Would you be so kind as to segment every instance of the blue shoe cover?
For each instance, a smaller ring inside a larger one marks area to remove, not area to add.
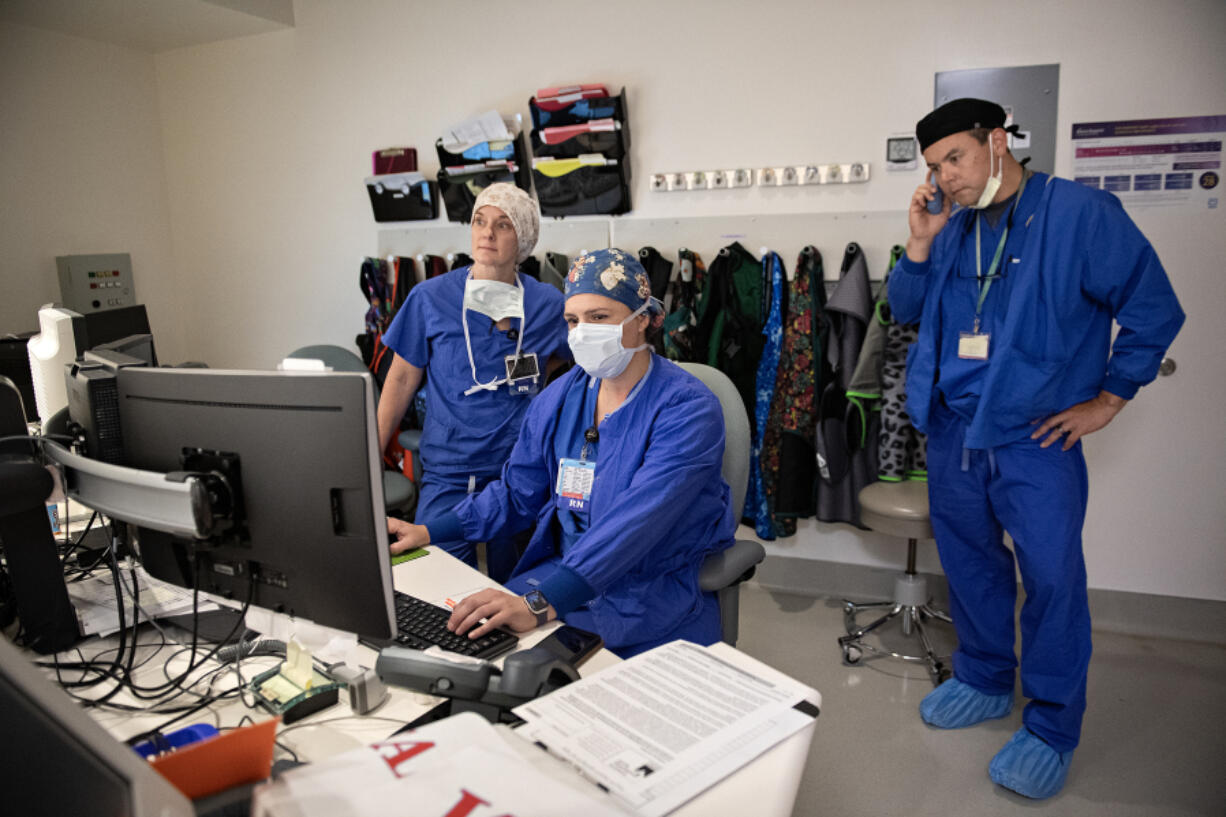
[[[989,767],[990,778],[998,784],[1028,798],[1039,799],[1051,797],[1061,790],[1066,780],[1073,751],[1058,752],[1024,727],[1016,732],[1010,740],[993,758]]]
[[[947,729],[968,727],[986,720],[1005,717],[1012,711],[1014,696],[1010,693],[996,695],[984,693],[952,677],[925,696],[920,705],[920,713],[923,720],[930,725]]]

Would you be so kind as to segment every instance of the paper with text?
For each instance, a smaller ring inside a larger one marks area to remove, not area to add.
[[[821,696],[814,690],[721,643],[705,648],[681,640],[656,648],[513,710],[527,722],[516,733],[544,745],[551,754],[566,760],[637,813],[649,817],[665,815],[814,721]]]

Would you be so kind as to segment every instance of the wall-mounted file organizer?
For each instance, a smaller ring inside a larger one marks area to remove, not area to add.
[[[421,174],[413,172],[366,177],[365,182],[376,222],[406,221],[435,219],[438,215],[438,196],[433,183],[428,181]]]
[[[557,217],[580,215],[615,215],[630,212],[630,136],[625,89],[612,97],[601,84],[540,89],[529,101],[534,130],[531,135],[534,155],[533,176],[542,215]]]
[[[531,180],[525,136],[522,129],[522,114],[509,119],[491,112],[449,131],[450,137],[436,139],[436,150],[440,165],[438,180],[444,199],[449,220],[467,222],[471,219],[473,202],[483,188],[497,182],[510,182],[530,192]],[[483,139],[483,137],[508,134],[509,139]],[[483,127],[463,127],[475,123]]]
[[[524,166],[502,160],[493,160],[488,162],[461,166],[440,168],[438,175],[438,186],[449,221],[466,222],[471,220],[473,206],[478,195],[485,187],[498,182],[517,184],[520,177],[528,177]]]
[[[537,158],[533,160],[533,174],[542,215],[558,217],[581,215],[620,214],[630,211],[629,170],[626,164],[614,159],[606,159],[598,154],[590,154],[572,159]]]

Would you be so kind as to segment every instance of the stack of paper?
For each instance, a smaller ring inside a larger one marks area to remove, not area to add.
[[[67,584],[69,595],[76,612],[79,629],[82,635],[107,636],[119,631],[119,616],[113,575],[109,570],[101,572],[79,582]],[[175,586],[149,576],[143,569],[138,567],[135,574],[139,589],[139,607],[154,619],[170,616],[192,613],[193,595],[190,590]],[[125,625],[130,627],[136,614],[132,596],[132,571],[121,569],[121,582],[124,601]],[[198,611],[203,612],[218,609],[218,605],[199,596]],[[143,613],[140,620],[148,620]]]

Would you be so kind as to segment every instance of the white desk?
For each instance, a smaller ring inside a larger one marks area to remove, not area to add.
[[[816,723],[812,723],[673,813],[682,817],[696,817],[756,815],[786,817],[791,814]],[[383,740],[406,723],[422,715],[442,699],[393,687],[387,701],[367,716],[353,716],[343,692],[339,703],[286,727],[278,739],[304,760],[317,761],[359,746]],[[498,587],[491,579],[432,546],[428,555],[395,566],[393,576],[395,588],[431,602],[484,587]],[[164,722],[167,715],[134,715],[109,711],[91,710],[97,720],[121,741]],[[262,709],[253,712],[237,698],[217,704],[180,722],[176,727],[204,721],[220,726],[236,726],[246,714],[260,721],[268,715]],[[605,649],[588,659],[580,671],[586,676],[621,660]],[[278,660],[267,657],[246,659],[241,663],[247,681],[259,671],[276,666]],[[520,647],[532,646],[560,625],[556,622],[520,636]],[[359,646],[366,658],[362,663],[373,667],[376,653]],[[162,664],[144,669],[151,679],[162,676]],[[233,684],[232,674],[221,686]]]

